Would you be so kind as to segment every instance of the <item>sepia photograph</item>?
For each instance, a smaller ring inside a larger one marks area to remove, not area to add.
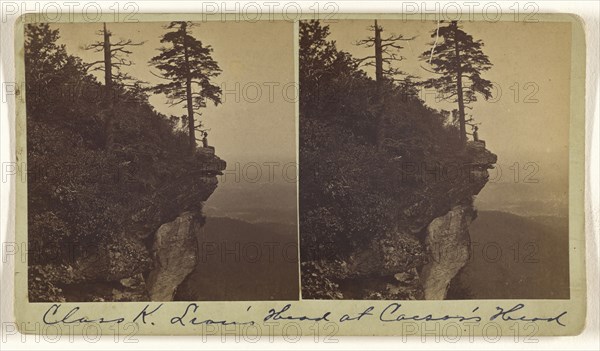
[[[568,198],[571,55],[571,22],[515,23],[511,22],[363,20],[300,21],[299,40],[300,96],[300,231],[303,299],[428,300],[501,299],[569,299],[569,235]]]
[[[276,21],[258,23],[173,21],[136,23],[30,23],[25,26],[25,62],[28,181],[27,195],[29,300],[33,302],[53,302],[253,300],[298,300],[299,294],[297,211],[294,26],[292,22]]]
[[[191,336],[202,342],[246,341],[323,342],[326,348],[344,336],[394,336],[423,342],[427,338],[494,342],[580,334],[591,318],[596,271],[589,267],[596,244],[590,242],[589,199],[587,109],[590,50],[586,22],[575,15],[554,13],[453,16],[447,13],[395,12],[336,12],[330,3],[314,3],[307,13],[304,4],[290,3],[282,13],[233,13],[211,3],[206,13],[172,5],[175,12],[103,13],[93,19],[88,13],[59,18],[30,12],[6,17],[12,58],[8,85],[3,83],[13,141],[10,162],[1,165],[13,211],[8,223],[11,235],[3,245],[3,300],[9,289],[14,304],[6,304],[15,320],[2,326],[7,337],[32,334],[93,340],[124,341],[144,335]]]

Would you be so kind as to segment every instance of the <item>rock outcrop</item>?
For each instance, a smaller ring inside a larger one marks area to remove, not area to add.
[[[424,266],[420,275],[424,293],[425,300],[442,300],[445,298],[450,282],[458,272],[467,262],[470,256],[470,238],[468,228],[471,222],[473,215],[473,210],[471,206],[467,205],[460,205],[453,207],[446,215],[434,219],[427,228],[427,235],[425,241],[429,258],[429,262]]]
[[[140,236],[147,241],[151,238],[151,256],[154,266],[145,279],[146,288],[151,301],[172,301],[178,287],[193,270],[196,266],[198,256],[196,235],[204,223],[202,215],[202,205],[216,189],[218,184],[217,175],[226,168],[226,162],[214,155],[214,148],[206,149],[200,147],[195,155],[197,167],[190,170],[186,178],[194,181],[175,182],[169,186],[176,188],[176,196],[172,201],[173,207],[158,209],[158,214],[163,223],[150,238],[146,236]],[[175,219],[165,223],[165,221],[175,216]]]
[[[197,261],[197,253],[196,232],[201,223],[197,219],[198,215],[191,212],[184,212],[178,218],[171,222],[162,225],[158,230],[155,235],[152,253],[154,264],[154,269],[149,273],[146,284],[151,301],[172,301],[177,288],[183,281],[195,268]]]

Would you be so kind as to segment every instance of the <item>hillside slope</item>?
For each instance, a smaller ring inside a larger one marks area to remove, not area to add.
[[[447,299],[462,299],[466,298],[483,299],[569,299],[569,263],[568,240],[568,219],[552,217],[552,221],[544,221],[542,217],[528,218],[497,211],[481,211],[469,228],[472,242],[472,256],[470,260],[453,281]]]
[[[192,301],[200,300],[297,300],[299,295],[298,277],[297,232],[296,227],[265,223],[253,224],[234,219],[208,217],[204,226],[197,234],[199,257],[195,271],[188,276],[178,289],[175,299]]]

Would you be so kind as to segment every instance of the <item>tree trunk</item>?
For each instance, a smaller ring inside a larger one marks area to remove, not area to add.
[[[454,44],[455,50],[456,68],[457,90],[458,107],[460,130],[460,138],[462,145],[466,145],[466,130],[465,109],[463,92],[462,79],[462,70],[461,65],[459,44],[458,35],[458,31],[457,22],[453,20],[452,25],[454,32]]]
[[[103,30],[103,35],[104,39],[103,44],[104,58],[105,86],[107,98],[112,101],[110,98],[112,94],[112,72],[111,51],[110,34],[107,30],[106,23],[104,23]]]
[[[374,44],[375,50],[375,58],[376,78],[378,93],[379,95],[381,92],[381,88],[383,81],[383,63],[382,54],[381,29],[378,24],[376,19],[374,23],[375,29],[375,36],[374,40],[375,40]]]
[[[104,63],[105,95],[105,99],[107,106],[107,112],[105,116],[105,146],[108,150],[112,149],[114,142],[114,101],[113,90],[112,67],[112,58],[110,37],[111,35],[106,26],[106,22],[103,25],[103,43]]]
[[[383,105],[382,97],[383,85],[383,66],[381,34],[381,27],[378,26],[377,20],[374,21],[375,35],[374,41],[375,55],[376,93],[376,103],[379,104],[377,111],[376,122],[376,131],[375,140],[377,149],[381,150],[382,143],[384,138],[383,117],[383,113],[381,109]]]
[[[187,39],[187,33],[186,31],[187,23],[184,22],[181,27],[184,35],[184,55],[186,75],[186,94],[188,117],[188,122],[189,136],[190,148],[193,153],[196,147],[195,128],[194,115],[192,93],[192,81],[190,72],[189,61],[189,57]]]

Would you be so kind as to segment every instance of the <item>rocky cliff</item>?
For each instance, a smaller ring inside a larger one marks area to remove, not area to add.
[[[56,295],[67,301],[171,301],[178,286],[194,268],[196,263],[196,232],[204,223],[202,212],[202,205],[216,189],[218,181],[217,177],[226,167],[226,163],[214,154],[212,150],[199,149],[193,157],[185,161],[189,172],[158,187],[149,198],[139,199],[139,206],[133,209],[126,222],[121,223],[121,229],[115,240],[103,242],[98,245],[74,245],[72,259],[67,263],[32,266],[30,270],[30,284],[44,286],[50,283]],[[43,283],[37,276],[44,276],[49,280]]]
[[[473,205],[473,197],[478,194],[488,181],[488,171],[496,162],[496,156],[485,148],[484,144],[470,142],[457,158],[444,164],[421,165],[417,170],[401,181],[419,184],[404,192],[405,198],[397,199],[395,211],[395,226],[392,230],[374,234],[365,245],[357,246],[347,258],[332,260],[325,257],[303,262],[303,281],[312,288],[304,290],[304,295],[314,298],[393,299],[444,299],[451,280],[469,259],[470,246],[469,225],[476,215]]]
[[[152,250],[152,254],[154,265],[154,269],[150,272],[146,281],[147,290],[151,301],[172,301],[178,286],[182,283],[187,276],[192,272],[196,265],[198,255],[197,251],[196,234],[202,223],[198,220],[198,214],[191,212],[184,212],[173,221],[162,225],[155,234]]]
[[[395,225],[389,230],[374,234],[365,245],[358,245],[346,258],[319,257],[302,263],[302,285],[311,289],[303,291],[305,298],[386,299],[444,299],[451,281],[469,258],[470,247],[469,224],[477,217],[473,206],[473,197],[478,194],[488,181],[488,171],[496,161],[496,156],[479,143],[469,143],[462,154],[442,165],[426,165],[408,175],[403,171],[401,181],[410,185],[404,197],[396,200],[392,209]],[[195,268],[197,255],[196,234],[203,225],[202,203],[208,199],[217,187],[217,176],[226,166],[225,162],[210,152],[201,150],[187,163],[195,165],[185,174],[158,187],[150,198],[145,198],[121,227],[118,241],[103,243],[77,255],[71,265],[32,266],[30,274],[43,270],[50,281],[59,288],[67,301],[172,301],[179,286]],[[405,170],[413,168],[401,163],[394,167]],[[42,282],[33,280],[34,285]]]
[[[470,256],[470,238],[468,228],[473,218],[473,208],[469,205],[458,205],[453,207],[450,211],[443,216],[435,218],[428,226],[426,230],[425,246],[428,252],[428,262],[422,269],[420,274],[421,282],[424,294],[424,299],[429,300],[442,300],[445,298],[450,282],[458,272],[467,262]]]

